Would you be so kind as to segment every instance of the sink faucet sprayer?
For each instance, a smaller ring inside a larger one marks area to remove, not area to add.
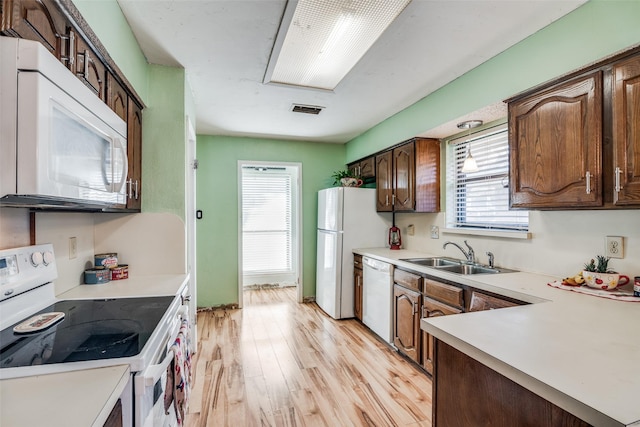
[[[490,268],[494,268],[494,254],[491,252],[486,252],[486,254],[488,257],[488,264]]]
[[[475,263],[475,255],[474,251],[470,245],[468,244],[467,240],[464,240],[464,243],[468,249],[468,251],[466,251],[459,245],[453,242],[449,241],[445,242],[443,246],[443,250],[444,249],[450,244],[456,246],[463,254],[469,263]]]

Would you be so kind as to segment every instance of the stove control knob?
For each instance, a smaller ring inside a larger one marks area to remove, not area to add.
[[[54,257],[52,252],[50,251],[45,251],[43,254],[43,260],[45,267],[53,262],[54,262]]]
[[[33,266],[36,267],[43,263],[43,256],[41,252],[35,252],[31,254],[30,261]]]

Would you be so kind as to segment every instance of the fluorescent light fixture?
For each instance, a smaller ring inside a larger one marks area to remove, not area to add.
[[[269,63],[265,77],[265,83],[275,83],[329,90],[333,90],[393,21],[412,0],[305,0],[293,1],[289,0]]]

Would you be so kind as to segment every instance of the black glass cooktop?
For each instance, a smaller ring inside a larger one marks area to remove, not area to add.
[[[156,297],[126,298],[99,300],[70,300],[60,301],[36,313],[65,312],[64,320],[42,331],[25,334],[14,333],[13,325],[0,332],[0,368],[21,367],[25,366],[128,357],[139,354],[173,300],[171,296]]]

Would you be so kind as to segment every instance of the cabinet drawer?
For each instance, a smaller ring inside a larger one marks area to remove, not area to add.
[[[354,254],[353,253],[354,259],[354,268],[358,268],[362,269],[363,267],[362,259],[362,255]]]
[[[401,270],[395,268],[394,273],[394,282],[398,284],[409,288],[414,289],[420,292],[422,291],[422,277],[418,275]]]
[[[439,316],[457,314],[462,313],[462,309],[457,308],[447,305],[435,300],[425,296],[423,306],[423,317],[435,317]]]
[[[455,286],[442,283],[428,279],[424,279],[424,294],[445,303],[456,306],[461,308],[464,307],[463,300],[464,289]]]
[[[511,307],[519,305],[517,303],[506,300],[481,293],[479,292],[473,291],[469,308],[469,312],[475,311],[479,311]]]

